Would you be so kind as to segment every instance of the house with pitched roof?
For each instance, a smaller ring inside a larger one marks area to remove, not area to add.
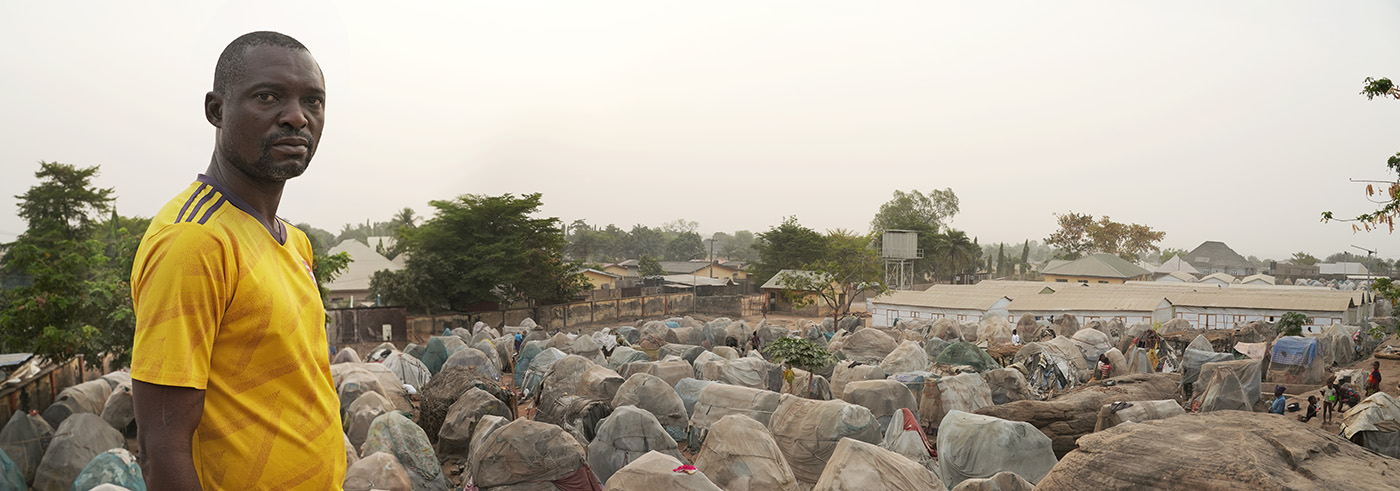
[[[1246,259],[1221,241],[1206,241],[1185,256],[1185,261],[1195,268],[1199,274],[1225,273],[1235,277],[1241,277],[1251,275],[1259,272]]]
[[[1091,255],[1065,263],[1050,265],[1041,272],[1046,282],[1059,282],[1101,284],[1120,284],[1130,280],[1148,279],[1151,272],[1116,255],[1100,253]]]
[[[370,287],[372,275],[379,271],[396,271],[402,269],[403,265],[392,262],[366,244],[354,239],[348,239],[327,250],[330,255],[346,252],[352,260],[343,272],[333,281],[325,285],[329,291],[327,308],[339,308],[377,304],[376,299],[371,298]]]

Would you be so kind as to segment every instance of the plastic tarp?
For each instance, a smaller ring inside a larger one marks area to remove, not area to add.
[[[366,456],[348,467],[343,487],[345,491],[369,491],[373,490],[396,491],[414,491],[408,471],[398,461],[393,455],[383,452],[377,452]]]
[[[685,438],[689,420],[686,406],[676,388],[669,385],[661,378],[645,373],[637,373],[626,379],[620,387],[611,402],[612,407],[634,406],[653,415],[671,437],[678,441]]]
[[[951,344],[939,354],[934,363],[952,366],[969,366],[979,372],[1001,367],[987,352],[968,342],[957,342]]]
[[[1038,483],[1057,462],[1050,438],[1029,423],[1002,419],[959,411],[950,411],[939,425],[937,444],[939,452],[940,475],[945,484],[954,486],[968,478],[988,478],[1002,471],[1011,471],[1032,483]]]
[[[774,391],[714,383],[704,387],[701,391],[693,410],[690,421],[692,438],[703,437],[703,433],[714,423],[724,416],[735,414],[749,417],[767,426],[780,401],[781,395]]]
[[[1081,329],[1074,334],[1071,338],[1083,354],[1086,360],[1097,360],[1099,356],[1107,352],[1112,347],[1109,339],[1103,332],[1093,329]]]
[[[1131,370],[1124,355],[1115,346],[1102,354],[1109,359],[1111,369],[1109,377],[1114,377],[1131,374]]]
[[[863,380],[876,380],[886,378],[886,373],[877,365],[872,365],[866,364],[851,366],[851,362],[837,362],[831,382],[831,388],[833,396],[837,398],[841,398],[844,392],[844,387],[852,382]]]
[[[916,490],[942,491],[947,489],[935,473],[902,455],[869,443],[847,438],[840,441],[833,450],[829,463],[815,484],[814,491],[893,491]]]
[[[706,366],[705,373],[700,374],[703,379],[714,380],[733,385],[769,390],[779,389],[781,385],[781,368],[761,358],[745,357],[735,360],[716,361]]]
[[[534,357],[544,350],[543,343],[536,341],[525,342],[521,347],[512,370],[514,381],[517,387],[523,386],[526,374]]]
[[[602,365],[606,365],[607,361],[603,354],[602,350],[598,343],[590,336],[579,336],[573,342],[571,348],[572,354],[578,355],[588,359],[596,364]]]
[[[488,434],[473,448],[470,466],[474,484],[485,489],[496,487],[557,480],[568,476],[586,464],[584,447],[571,435],[556,425],[525,419],[517,419],[501,426]]]
[[[52,491],[69,490],[83,468],[99,454],[115,448],[124,448],[126,439],[97,415],[89,413],[77,413],[68,418],[55,430],[54,437],[37,469],[34,483],[31,489],[42,491]],[[96,381],[103,386],[107,387],[106,382]]]
[[[624,381],[620,375],[585,358],[577,355],[569,355],[553,364],[549,373],[544,377],[536,402],[537,406],[536,420],[556,424],[569,424],[575,415],[562,400],[567,396],[575,396],[588,401],[599,401],[609,404]]]
[[[104,406],[100,416],[110,425],[125,434],[135,434],[127,430],[134,430],[134,401],[130,382],[124,382],[114,387]]]
[[[102,453],[93,458],[81,471],[71,487],[72,491],[88,491],[104,484],[108,484],[120,486],[132,491],[145,491],[146,487],[141,469],[137,462],[136,457],[124,448],[115,448]]]
[[[980,408],[993,405],[990,388],[980,374],[972,373],[965,373],[954,376],[942,378],[925,384],[919,407],[921,422],[927,427],[939,428],[946,415],[953,411],[973,412]]]
[[[64,419],[73,414],[82,413],[88,413],[100,416],[113,387],[103,380],[93,380],[66,388],[60,391],[56,399],[42,414],[44,418],[52,427],[56,427],[62,423]]]
[[[1357,357],[1356,347],[1352,336],[1359,331],[1359,327],[1336,324],[1326,327],[1319,337],[1324,366],[1346,365]]]
[[[885,432],[881,447],[904,456],[930,470],[937,472],[936,453],[919,423],[916,414],[908,409],[900,409]]]
[[[618,471],[607,480],[607,491],[655,491],[664,490],[687,491],[722,491],[719,487],[712,483],[705,474],[698,472],[692,474],[673,471],[683,464],[676,457],[659,452],[650,452],[641,456]]]
[[[622,336],[628,344],[634,344],[640,341],[641,332],[637,328],[630,326],[621,326],[616,329],[616,333]]]
[[[505,403],[482,389],[473,387],[457,399],[450,408],[438,433],[437,453],[439,457],[451,455],[465,457],[469,456],[469,445],[477,422],[486,415],[492,415],[510,418],[512,413]]]
[[[989,478],[980,478],[966,479],[950,491],[1033,491],[1034,486],[1023,478],[1011,472],[1003,471]]]
[[[403,352],[393,351],[382,361],[382,365],[395,375],[404,384],[412,386],[416,390],[421,390],[431,377],[431,373],[421,361]]]
[[[845,339],[841,349],[847,360],[870,364],[878,364],[897,347],[895,339],[888,335],[878,330],[870,328],[864,328],[856,331]]]
[[[869,409],[840,400],[816,401],[784,394],[768,425],[775,441],[783,452],[797,480],[808,483],[816,483],[832,456],[839,441],[846,438],[877,444],[881,441],[883,436],[876,418]]]
[[[634,362],[623,365],[619,373],[624,377],[628,377],[636,373],[648,373],[659,377],[673,385],[682,379],[694,376],[694,371],[691,365],[683,360],[674,360],[670,361],[642,362]]]
[[[618,407],[599,424],[596,437],[588,444],[588,458],[589,466],[601,481],[607,482],[612,475],[623,467],[652,451],[660,452],[680,460],[684,460],[674,440],[651,413],[633,406],[628,405]]]
[[[550,370],[553,364],[567,356],[566,354],[559,350],[554,348],[547,348],[532,358],[523,380],[523,384],[521,387],[527,395],[532,395],[538,392],[540,383],[542,382],[545,376]]]
[[[1128,406],[1114,411],[1115,404],[1111,403],[1103,405],[1100,409],[1094,431],[1098,432],[1128,422],[1136,423],[1167,418],[1185,413],[1184,409],[1176,400],[1166,399],[1167,400],[1144,401],[1135,401],[1127,402]]]
[[[1322,346],[1317,337],[1282,336],[1275,340],[1271,351],[1269,372],[1277,370],[1285,372],[1281,375],[1271,375],[1271,380],[1280,380],[1289,383],[1317,384],[1325,381],[1326,367],[1321,350]]]
[[[350,363],[361,363],[362,361],[355,350],[349,347],[347,347],[339,350],[336,354],[331,363],[331,364]]]
[[[648,362],[652,360],[646,353],[627,346],[620,346],[615,348],[608,360],[607,367],[616,371],[620,371],[622,366],[634,362]]]
[[[24,473],[16,463],[8,457],[3,450],[0,450],[0,489],[9,490],[18,490],[20,491],[28,489]]]
[[[360,364],[344,363],[331,366],[337,368],[332,372],[340,374],[335,381],[340,403],[340,411],[342,418],[346,415],[350,405],[362,395],[368,392],[376,392],[382,395],[387,394],[378,377],[366,370]]]
[[[1092,367],[1090,363],[1091,359],[1086,359],[1080,345],[1067,336],[1056,336],[1055,338],[1039,342],[1042,349],[1064,360],[1070,364],[1069,372],[1074,374],[1077,378],[1076,383],[1081,383],[1090,379],[1092,375]]]
[[[465,347],[452,354],[443,364],[441,368],[445,369],[459,366],[471,369],[493,380],[500,380],[501,374],[495,363],[490,360],[496,355],[493,351],[490,356],[478,349],[470,347]]]
[[[1022,372],[1014,368],[999,368],[982,373],[982,377],[989,387],[993,403],[998,405],[1021,400],[1036,400],[1040,398],[1032,390],[1026,378]]]
[[[815,375],[808,371],[794,368],[791,372],[791,380],[785,375],[779,393],[788,394],[818,400],[829,400],[833,399],[828,379],[819,375]]]
[[[900,344],[879,363],[879,367],[886,373],[895,373],[919,371],[924,371],[928,369],[931,362],[923,348],[913,341],[905,341]]]
[[[871,411],[879,423],[880,429],[883,433],[888,427],[893,417],[902,409],[918,410],[918,402],[906,386],[898,381],[889,379],[869,380],[853,382],[847,385],[841,399],[847,402],[861,406]]]
[[[33,484],[36,471],[54,434],[51,426],[40,416],[19,411],[14,411],[10,419],[0,431],[0,448],[22,471],[25,482]]]
[[[471,468],[471,463],[479,459],[480,449],[484,446],[483,443],[488,436],[511,420],[508,418],[492,415],[486,415],[481,418],[475,426],[469,447],[468,459],[464,464],[465,475],[470,476],[474,474]]]
[[[407,469],[414,491],[447,491],[448,483],[426,434],[421,428],[398,411],[391,411],[376,418],[372,423],[362,450],[362,454],[371,455],[376,452],[384,452],[392,455]]]
[[[1188,344],[1187,348],[1205,351],[1212,351],[1214,350],[1213,346],[1203,334],[1199,334]]]
[[[342,433],[347,467],[357,462],[360,458],[358,450],[350,442],[348,435]]]
[[[1018,364],[1025,370],[1027,383],[1036,390],[1042,392],[1048,392],[1073,387],[1079,383],[1079,373],[1074,362],[1061,355],[1052,347],[1033,342],[1024,345],[1013,357],[1014,364]]]
[[[707,386],[718,382],[695,379],[687,377],[680,380],[674,387],[675,390],[682,400],[688,419],[693,413],[694,407],[699,398],[701,391]]]
[[[1234,347],[1234,351],[1249,358],[1258,360],[1262,359],[1267,351],[1268,343],[1251,343],[1237,342]]]
[[[1201,401],[1200,411],[1208,411],[1225,409],[1252,410],[1261,397],[1262,381],[1261,365],[1259,360],[1246,359],[1244,360],[1206,363],[1201,367],[1198,382],[1193,388],[1193,399]]]
[[[1183,372],[1181,380],[1181,385],[1191,384],[1195,383],[1199,377],[1201,368],[1204,364],[1216,362],[1231,361],[1234,359],[1233,355],[1226,353],[1218,353],[1190,348],[1185,350],[1183,364]]]
[[[432,374],[437,374],[442,368],[443,363],[445,363],[452,354],[459,350],[467,347],[466,343],[460,338],[456,336],[435,336],[430,338],[422,357],[422,361]]]
[[[1134,347],[1127,355],[1128,374],[1145,373],[1151,373],[1155,372],[1155,368],[1152,364],[1146,349]]]
[[[931,337],[924,340],[923,345],[924,350],[930,361],[936,359],[949,344],[948,342],[940,338]]]
[[[1347,438],[1353,440],[1378,453],[1392,457],[1400,458],[1400,401],[1384,392],[1379,392],[1368,397],[1342,415],[1342,434]]]
[[[658,352],[658,357],[663,359],[669,356],[675,356],[680,358],[689,363],[693,363],[698,356],[706,351],[702,346],[686,344],[676,344],[672,343],[661,347]]]
[[[717,485],[728,491],[799,491],[799,486],[784,456],[766,427],[753,419],[738,415],[726,415],[712,425],[708,436],[696,456],[694,466],[708,477]]]
[[[386,398],[377,392],[370,391],[360,395],[349,407],[343,420],[343,429],[353,447],[359,449],[367,437],[370,427],[374,420],[383,414],[394,410],[392,403]]]

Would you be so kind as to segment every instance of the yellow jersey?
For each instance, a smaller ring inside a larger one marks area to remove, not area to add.
[[[346,463],[337,394],[330,373],[324,309],[312,271],[313,249],[304,233],[280,220],[268,227],[253,216],[253,208],[210,177],[203,175],[163,207],[153,219],[137,251],[131,282],[136,321],[131,378],[157,385],[188,387],[206,391],[203,414],[192,441],[194,462],[204,490],[250,490],[341,489]]]

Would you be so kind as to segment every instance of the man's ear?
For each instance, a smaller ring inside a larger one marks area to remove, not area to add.
[[[221,127],[222,123],[222,107],[223,101],[221,97],[211,90],[206,95],[204,107],[206,118],[214,127]]]

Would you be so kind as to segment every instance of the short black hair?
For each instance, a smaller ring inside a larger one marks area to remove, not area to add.
[[[302,43],[287,35],[271,31],[255,31],[240,36],[234,40],[223,50],[216,64],[213,89],[216,94],[226,97],[228,88],[238,82],[246,72],[246,66],[243,55],[248,49],[258,46],[275,46],[310,52]]]

